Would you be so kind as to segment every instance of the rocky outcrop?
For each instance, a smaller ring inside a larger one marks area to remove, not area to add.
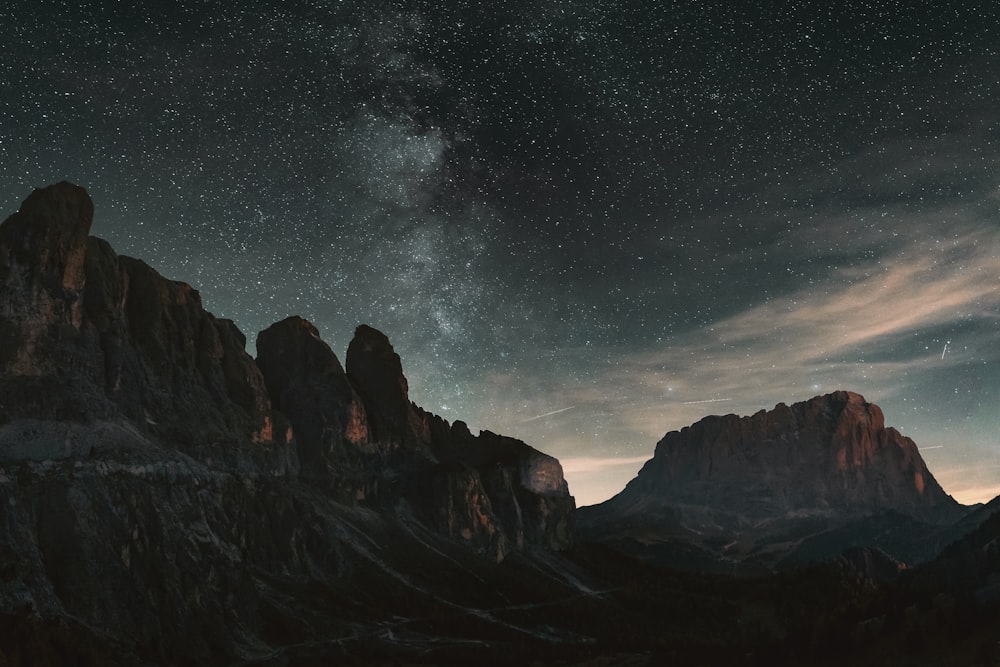
[[[325,482],[340,498],[407,514],[499,561],[510,552],[536,546],[559,551],[572,544],[574,504],[558,461],[517,440],[486,432],[475,437],[461,420],[453,424],[412,404],[401,361],[385,334],[365,324],[358,327],[347,351],[346,372],[310,323],[294,316],[269,328],[258,336],[258,361],[274,405],[288,416],[295,432],[304,474]]]
[[[0,228],[0,333],[0,362],[6,375],[28,376],[50,371],[61,359],[50,343],[80,330],[82,315],[82,294],[85,282],[84,268],[87,239],[93,216],[93,205],[83,189],[68,183],[61,183],[44,190],[36,190],[24,201],[18,212],[8,218]]]
[[[203,309],[198,292],[185,283],[167,280],[141,261],[117,255],[105,241],[88,237],[94,204],[83,189],[65,182],[33,192],[0,229],[0,424],[22,419],[87,422],[96,419],[125,419],[142,432],[190,450],[218,443],[274,443],[269,400],[258,368],[245,350],[245,338],[231,321],[217,319]]]
[[[260,333],[256,361],[245,352],[246,339],[232,322],[211,315],[192,286],[164,278],[142,261],[119,255],[101,239],[89,237],[94,205],[83,188],[64,183],[35,191],[0,228],[0,625],[39,634],[35,639],[0,637],[0,663],[41,644],[59,645],[54,662],[79,636],[99,637],[97,655],[129,654],[136,662],[272,662],[274,646],[308,647],[320,636],[338,639],[319,643],[322,655],[337,655],[346,636],[363,645],[399,613],[453,614],[458,604],[439,600],[444,591],[466,600],[470,581],[485,581],[477,571],[515,551],[566,549],[572,540],[574,506],[558,462],[519,441],[485,432],[475,437],[461,421],[454,425],[411,404],[401,362],[383,333],[361,325],[348,352],[347,372],[310,322],[292,316]],[[499,604],[491,591],[481,600]]]
[[[749,416],[709,416],[689,427],[669,433],[657,444],[654,455],[620,494],[600,505],[582,510],[579,518],[587,533],[634,546],[638,535],[643,533],[646,547],[656,542],[670,546],[660,549],[657,556],[695,553],[683,565],[713,561],[727,571],[733,562],[759,561],[773,565],[784,557],[823,559],[847,547],[881,544],[901,549],[893,555],[904,560],[925,555],[929,549],[916,543],[934,529],[957,521],[966,510],[943,491],[924,463],[914,442],[894,429],[885,427],[882,410],[856,393],[840,391],[789,406],[784,404]],[[903,517],[908,528],[894,532],[884,525],[900,525],[891,515]]]
[[[444,419],[418,411],[430,425],[431,447],[438,464],[432,467],[430,476],[417,476],[418,483],[410,488],[406,497],[440,530],[476,544],[478,548],[501,558],[507,553],[533,545],[540,545],[557,552],[571,547],[575,526],[574,516],[575,504],[558,461],[518,440],[485,431],[474,437],[464,422],[458,421],[450,426]]]
[[[355,383],[368,409],[374,437],[381,441],[394,444],[419,442],[426,443],[430,438],[427,425],[410,402],[408,395],[408,383],[403,373],[401,361],[388,339],[382,332],[366,325],[360,325],[356,330],[347,350],[346,362],[347,372]]]
[[[292,316],[259,334],[257,361],[245,353],[246,339],[231,321],[218,319],[203,308],[199,293],[188,284],[166,279],[140,260],[118,256],[108,243],[88,236],[94,207],[85,190],[66,182],[35,191],[0,228],[0,441],[0,459],[72,457],[106,445],[75,424],[96,424],[131,433],[213,464],[247,458],[251,467],[265,459],[272,474],[298,476],[318,483],[337,501],[395,510],[401,502],[439,529],[499,559],[512,550],[538,544],[557,549],[570,545],[573,505],[558,462],[513,439],[487,434],[472,436],[463,424],[457,428],[411,404],[401,362],[385,335],[366,325],[359,326],[347,352],[347,372],[310,322]],[[128,437],[105,439],[123,446]]]
[[[313,480],[337,479],[339,495],[346,500],[366,494],[364,482],[346,474],[358,466],[357,457],[373,448],[366,410],[333,351],[320,338],[314,325],[299,317],[290,317],[261,332],[257,340],[257,365],[261,370],[274,407],[288,417],[294,429],[302,475]]]

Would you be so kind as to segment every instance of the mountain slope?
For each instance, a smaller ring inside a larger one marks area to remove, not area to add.
[[[504,594],[476,583],[513,554],[565,550],[572,544],[574,503],[557,460],[513,439],[486,432],[474,436],[463,422],[450,423],[410,403],[400,360],[381,331],[358,327],[344,369],[312,325],[298,317],[278,323],[260,335],[257,361],[245,353],[245,338],[233,323],[204,311],[197,289],[164,278],[142,261],[120,256],[105,242],[89,236],[94,206],[83,188],[62,183],[33,192],[0,227],[0,585],[0,612],[21,628],[65,627],[68,637],[78,632],[111,652],[161,662],[260,660],[322,637],[331,656],[378,638],[380,626],[398,636],[400,613],[424,617],[504,604]],[[475,622],[505,637],[507,623],[483,617]],[[435,628],[409,631],[415,642],[434,642]],[[557,578],[556,589],[573,596],[580,591]]]
[[[726,571],[758,565],[769,568],[786,559],[786,564],[821,559],[853,546],[879,546],[905,561],[933,556],[923,545],[928,534],[959,519],[967,511],[943,491],[925,465],[914,442],[885,425],[882,410],[856,393],[841,391],[788,406],[783,404],[745,418],[734,415],[707,417],[689,427],[667,434],[657,445],[654,455],[620,494],[602,504],[581,509],[577,517],[585,537],[615,544],[645,557],[683,567]]]

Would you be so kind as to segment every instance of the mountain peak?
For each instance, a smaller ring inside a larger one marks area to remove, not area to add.
[[[557,461],[516,440],[492,435],[472,436],[464,424],[455,428],[411,403],[400,359],[385,334],[367,325],[358,326],[343,366],[311,322],[293,315],[259,333],[256,361],[246,353],[246,338],[231,320],[220,319],[205,310],[196,288],[164,277],[140,260],[118,255],[107,242],[89,236],[94,206],[86,190],[68,182],[34,191],[0,229],[0,462],[68,461],[84,466],[101,457],[160,462],[180,455],[225,475],[272,480],[276,497],[318,492],[325,502],[385,511],[388,519],[399,511],[423,527],[499,560],[512,551],[540,546],[557,550],[571,545],[574,504]]]
[[[770,410],[743,417],[732,415],[706,417],[690,427],[669,433],[658,443],[654,456],[620,496],[631,498],[647,494],[669,502],[704,505],[769,518],[797,512],[865,512],[890,509],[917,516],[955,502],[946,495],[926,467],[914,442],[891,428],[886,428],[883,410],[856,392],[838,391],[791,405],[780,403]]]
[[[422,432],[420,421],[415,415],[408,396],[408,382],[403,372],[401,360],[386,335],[371,326],[363,324],[356,327],[355,334],[348,347],[345,364],[347,373],[354,381],[360,394],[368,406],[373,430],[377,437],[402,442],[414,433],[427,438]]]
[[[87,240],[93,217],[93,203],[85,189],[66,182],[62,182],[48,187],[34,190],[22,203],[18,210],[0,225],[0,299],[4,304],[4,311],[13,315],[23,324],[15,335],[30,344],[31,329],[40,329],[61,321],[79,330],[82,310],[82,292],[85,282],[85,263]],[[21,375],[32,375],[40,372],[24,354],[12,360],[13,364],[8,370]],[[8,341],[0,353],[0,364],[15,347]]]
[[[749,416],[707,416],[691,426],[665,434],[652,457],[620,494],[600,505],[582,508],[577,516],[584,534],[644,557],[680,568],[756,572],[832,556],[852,546],[882,546],[904,560],[923,557],[928,551],[918,538],[962,516],[964,509],[942,490],[924,463],[914,442],[892,428],[886,428],[883,411],[856,392],[839,391],[789,405],[782,403]]]

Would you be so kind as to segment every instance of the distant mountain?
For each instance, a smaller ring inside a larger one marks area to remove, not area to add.
[[[783,404],[747,417],[732,415],[707,417],[689,427],[667,434],[657,445],[654,455],[620,494],[602,504],[580,509],[577,517],[584,537],[616,545],[636,555],[676,566],[717,571],[758,571],[831,557],[850,547],[877,547],[906,562],[931,557],[942,545],[933,536],[965,515],[968,510],[945,493],[925,465],[914,442],[885,426],[882,410],[856,393],[840,391],[789,406]]]

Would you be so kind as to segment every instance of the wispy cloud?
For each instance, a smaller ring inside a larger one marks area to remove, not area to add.
[[[645,395],[657,394],[660,412],[665,401],[673,398],[686,405],[708,399],[704,396],[746,396],[750,390],[766,401],[844,383],[857,387],[871,386],[884,395],[914,371],[915,365],[960,363],[960,354],[941,360],[938,346],[916,353],[911,338],[943,326],[994,319],[1000,311],[1000,246],[995,234],[972,231],[947,238],[947,250],[935,250],[941,239],[918,242],[869,267],[839,270],[827,281],[766,302],[675,339],[659,349],[630,357],[611,373],[613,385],[636,384]],[[980,347],[995,338],[995,330],[970,328],[964,347]]]

